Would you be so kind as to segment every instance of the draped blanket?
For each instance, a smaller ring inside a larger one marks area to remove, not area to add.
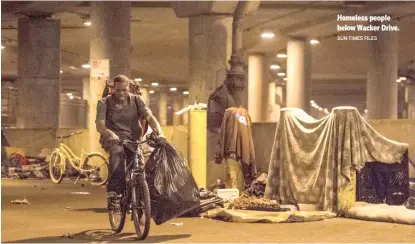
[[[340,190],[347,186],[350,182],[353,170],[359,171],[368,162],[396,163],[400,161],[408,148],[408,144],[396,142],[388,139],[376,132],[360,115],[355,107],[337,107],[328,115],[320,120],[316,120],[300,109],[294,108],[286,108],[282,109],[274,140],[274,144],[270,161],[265,196],[274,199],[278,199],[281,204],[313,204],[325,211],[337,211],[336,197]]]

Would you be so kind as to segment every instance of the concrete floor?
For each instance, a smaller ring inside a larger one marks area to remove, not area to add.
[[[68,181],[64,181],[59,185],[55,185],[49,180],[14,180],[2,179],[2,209],[1,242],[53,243],[64,242],[70,243],[81,242],[97,243],[114,242],[136,242],[133,226],[133,222],[128,221],[122,235],[113,235],[109,229],[108,217],[105,208],[105,189],[101,187],[93,187],[87,184],[82,188],[82,181],[75,185]],[[145,242],[237,242],[415,242],[415,226],[363,221],[340,218],[331,219],[317,222],[280,224],[252,224],[230,223],[221,221],[197,218],[178,218],[159,226],[153,224],[150,231],[150,235]],[[11,200],[27,197],[31,205],[10,204]],[[90,195],[75,195],[70,192],[90,192]],[[61,237],[66,232],[75,236],[71,239]],[[175,226],[171,223],[183,223],[183,226]]]

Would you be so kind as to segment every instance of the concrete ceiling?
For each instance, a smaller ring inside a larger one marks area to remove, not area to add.
[[[245,16],[244,21],[243,45],[246,52],[261,52],[268,53],[272,62],[278,62],[284,69],[286,61],[275,59],[277,52],[285,49],[287,40],[290,35],[301,35],[320,39],[321,43],[313,47],[313,79],[327,81],[349,81],[364,82],[366,76],[367,58],[369,54],[366,41],[337,41],[335,37],[337,24],[336,17],[338,13],[370,15],[368,14],[386,13],[400,18],[399,57],[399,69],[403,72],[414,72],[415,35],[413,29],[415,22],[414,14],[415,2],[361,2],[357,4],[351,4],[343,1],[313,2],[262,2],[256,16]],[[157,81],[172,84],[182,84],[186,87],[188,76],[188,20],[176,17],[170,2],[133,2],[131,13],[131,43],[133,50],[131,58],[132,78],[139,77],[143,78],[145,82]],[[61,20],[61,46],[62,52],[61,69],[63,70],[62,81],[67,83],[78,82],[89,75],[89,71],[79,67],[89,59],[89,29],[84,26],[82,17],[87,16],[90,11],[89,2],[16,2],[2,1],[2,44],[7,47],[2,50],[2,75],[17,73],[17,19],[29,13],[38,14],[40,9],[46,12],[54,13],[52,17]],[[276,38],[269,40],[262,40],[259,34],[265,30],[276,32]],[[74,65],[75,71],[69,67]]]

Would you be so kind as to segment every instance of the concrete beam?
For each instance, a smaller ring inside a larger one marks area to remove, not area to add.
[[[299,3],[291,2],[287,3],[287,2],[280,3],[282,2],[266,1],[262,1],[259,7],[259,8],[264,9],[281,9],[286,10],[290,9],[291,10],[296,9],[300,9],[304,8],[304,3],[300,2]],[[337,11],[344,11],[350,8],[349,6],[335,4],[325,3],[319,3],[309,7],[308,9],[313,10],[318,10]]]
[[[2,15],[6,15],[5,17],[9,20],[13,18],[13,17],[18,18],[24,16],[50,16],[55,13],[61,12],[69,9],[79,4],[81,2],[73,2],[69,1],[61,2],[33,2],[24,1],[20,2],[2,2]]]
[[[173,3],[173,9],[177,17],[182,18],[186,18],[195,16],[206,15],[233,15],[239,1],[226,2],[228,1],[206,1],[202,2],[196,1],[178,1]],[[255,14],[260,4],[260,1],[255,1],[253,2],[249,2],[247,7],[244,13],[246,15],[251,15]]]

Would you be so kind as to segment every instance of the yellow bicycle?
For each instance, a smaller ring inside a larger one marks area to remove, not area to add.
[[[83,149],[80,157],[76,156],[73,152],[68,146],[63,143],[63,139],[68,138],[74,135],[83,133],[79,131],[66,136],[57,137],[60,142],[60,146],[53,151],[50,158],[49,168],[50,177],[53,183],[59,184],[63,179],[65,172],[66,168],[66,164],[69,163],[73,168],[79,172],[79,177],[75,180],[74,184],[76,184],[80,177],[84,175],[92,185],[102,185],[107,183],[108,177],[108,162],[105,156],[99,152],[85,153]]]

